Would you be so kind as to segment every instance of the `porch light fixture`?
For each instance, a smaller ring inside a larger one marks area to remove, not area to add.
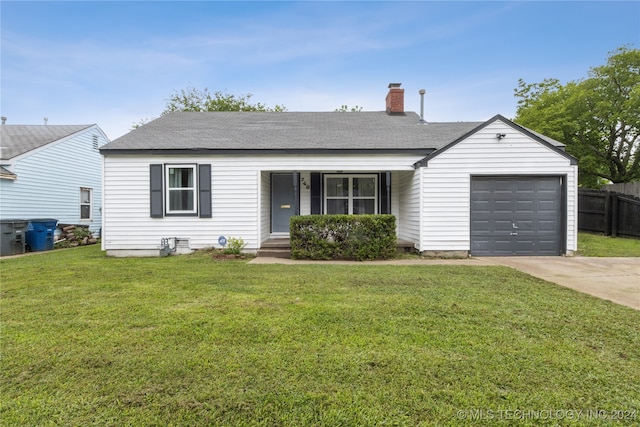
[[[506,134],[504,133],[497,133],[496,136],[497,139],[500,140],[506,137]]]

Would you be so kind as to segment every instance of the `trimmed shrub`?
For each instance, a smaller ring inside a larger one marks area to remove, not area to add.
[[[242,238],[238,238],[230,237],[228,240],[227,245],[222,251],[223,254],[232,255],[230,254],[236,255],[240,255],[246,246],[246,244]]]
[[[393,257],[396,252],[395,216],[391,215],[307,215],[291,217],[290,225],[291,255],[293,259],[308,259],[329,260],[333,259],[364,260],[385,259]]]

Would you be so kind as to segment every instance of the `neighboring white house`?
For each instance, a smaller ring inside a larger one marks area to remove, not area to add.
[[[167,114],[109,143],[100,150],[104,157],[104,220],[102,249],[115,256],[157,256],[161,238],[180,237],[193,249],[218,246],[218,236],[243,238],[249,251],[256,251],[270,239],[288,236],[291,215],[347,213],[390,213],[396,216],[398,238],[412,243],[416,250],[429,255],[562,255],[577,250],[577,164],[561,143],[531,131],[497,115],[485,122],[430,123],[404,110],[404,89],[391,83],[384,112],[281,112],[179,112]]]
[[[94,234],[100,232],[102,221],[102,160],[99,149],[109,141],[107,137],[97,125],[7,125],[1,124],[0,155],[0,219],[37,219],[47,218],[56,219],[63,224],[75,224],[88,226]]]

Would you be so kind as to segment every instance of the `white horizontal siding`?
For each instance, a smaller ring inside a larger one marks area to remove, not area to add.
[[[395,192],[398,203],[398,238],[416,243],[420,242],[420,180],[421,176],[419,172],[414,171],[394,174],[399,189]]]
[[[256,170],[243,167],[243,162],[231,162],[227,160],[198,157],[162,158],[151,158],[138,156],[114,157],[106,156],[104,161],[105,175],[105,211],[103,249],[110,250],[146,250],[158,248],[161,238],[168,237],[189,238],[191,248],[200,248],[217,246],[218,236],[241,238],[247,243],[247,249],[256,249],[260,240],[258,236],[259,202],[258,196],[259,182],[259,175]],[[212,163],[212,210],[213,218],[202,218],[190,216],[166,216],[162,218],[150,218],[149,165],[153,163],[174,163]]]
[[[162,237],[177,237],[190,238],[190,247],[196,249],[217,245],[218,236],[242,238],[247,244],[247,250],[257,250],[262,241],[267,240],[270,230],[270,172],[285,171],[299,171],[308,184],[311,171],[333,172],[338,171],[346,172],[399,170],[414,171],[412,165],[423,157],[412,155],[270,155],[257,157],[249,155],[185,156],[146,156],[125,155],[121,156],[104,156],[105,185],[104,190],[104,215],[103,250],[151,250],[158,249]],[[153,164],[171,163],[204,163],[212,165],[212,218],[178,217],[150,218],[149,166]],[[301,214],[310,213],[310,191],[301,185]],[[400,208],[400,200],[395,200],[392,195],[392,208],[396,213]],[[392,180],[393,192],[400,185]]]
[[[423,223],[420,251],[468,251],[470,247],[470,181],[472,175],[567,175],[568,203],[567,225],[567,250],[572,251],[576,250],[577,192],[577,166],[571,165],[569,160],[552,149],[516,131],[511,127],[499,121],[493,123],[429,161],[427,166],[420,169],[424,185],[422,191],[422,217]],[[500,140],[496,138],[496,133],[505,133],[506,137]]]
[[[22,155],[15,159],[12,171],[18,175],[16,181],[0,180],[0,218],[6,219],[13,218],[31,219],[36,218],[49,218],[56,219],[61,223],[79,224],[86,225],[95,233],[100,230],[102,219],[102,158],[98,150],[93,147],[93,135],[98,137],[98,147],[108,143],[107,139],[97,126],[93,126],[78,133]],[[92,221],[80,219],[80,187],[93,189]]]
[[[257,249],[260,243],[259,228],[260,213],[259,208],[259,184],[260,174],[254,169],[241,168],[236,165],[226,164],[219,161],[212,164],[212,216],[211,231],[214,232],[215,242],[220,234],[229,237],[242,238],[247,244],[247,249]]]

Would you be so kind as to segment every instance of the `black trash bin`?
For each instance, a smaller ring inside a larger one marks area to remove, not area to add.
[[[54,245],[54,236],[56,227],[58,220],[56,219],[31,219],[26,234],[26,244],[30,247],[31,251],[41,251],[52,250]]]
[[[16,255],[25,253],[25,234],[30,220],[16,219],[7,219],[5,220],[0,220],[0,256]]]

